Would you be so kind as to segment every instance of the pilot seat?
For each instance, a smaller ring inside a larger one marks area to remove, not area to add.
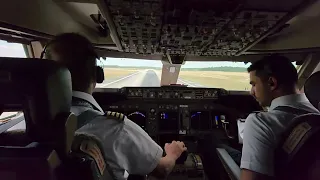
[[[276,152],[276,166],[275,170],[277,179],[293,179],[291,180],[305,179],[312,180],[319,179],[320,175],[320,153],[320,145],[319,147],[320,139],[320,114],[312,113],[302,115],[296,117],[295,124],[293,124],[289,131],[284,134],[284,138]],[[319,109],[320,99],[319,93],[320,89],[319,83],[320,79],[320,72],[316,72],[309,77],[305,83],[304,87],[304,91],[311,104],[315,107]]]
[[[0,177],[7,180],[50,179],[111,179],[105,167],[105,173],[100,169],[97,170],[104,161],[103,154],[98,155],[94,154],[101,149],[92,137],[84,135],[74,136],[77,126],[77,119],[75,115],[70,112],[72,94],[71,79],[70,72],[53,61],[27,58],[0,58],[0,82],[1,86],[0,101],[0,108],[1,112],[16,111],[22,111],[26,126],[26,130],[19,130],[17,134],[7,131],[0,133],[0,140],[7,139],[8,145],[2,142],[0,148]],[[8,143],[15,140],[19,140],[19,143]]]

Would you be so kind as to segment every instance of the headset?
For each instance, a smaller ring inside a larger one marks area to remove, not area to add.
[[[103,83],[105,75],[104,77],[104,71],[102,67],[98,66],[96,66],[96,82],[99,83]]]
[[[96,83],[103,83],[104,79],[104,71],[102,67],[98,66],[94,67],[96,68]],[[41,51],[40,59],[44,59],[44,56],[46,52],[47,48],[52,42],[51,40],[50,42],[45,45],[42,52]],[[98,59],[98,55],[97,57],[96,53],[94,53],[96,57],[96,59]]]

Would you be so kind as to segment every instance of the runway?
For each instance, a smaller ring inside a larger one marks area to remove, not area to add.
[[[158,87],[160,86],[161,76],[161,72],[157,71],[151,69],[149,70],[143,70],[115,80],[106,80],[102,83],[101,84],[97,84],[97,88],[112,88],[133,87]],[[179,78],[177,83],[180,84],[184,84],[189,86],[187,87],[203,87],[202,85],[192,82],[185,80]]]

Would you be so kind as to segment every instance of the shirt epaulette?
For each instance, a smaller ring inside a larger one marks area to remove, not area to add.
[[[125,119],[125,115],[121,113],[109,111],[108,110],[105,114],[106,117],[114,118],[118,120],[123,121]]]

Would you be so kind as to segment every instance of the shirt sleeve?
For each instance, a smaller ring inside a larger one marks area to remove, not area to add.
[[[243,144],[243,131],[244,133],[245,122],[243,122],[239,119],[238,121],[237,119],[238,133],[238,140],[239,144]]]
[[[152,172],[156,167],[160,161],[160,159],[163,155],[163,151],[161,147],[139,126],[130,120],[126,118],[124,121],[124,126],[122,136],[119,140],[122,146],[119,148],[118,155],[122,155],[124,159],[122,161],[126,165],[123,165],[129,173],[129,174],[133,174],[146,175]]]
[[[119,122],[119,120],[113,119],[106,119],[105,116],[98,116],[77,131],[78,132],[86,133],[94,135],[101,141],[104,148],[104,152],[107,162],[109,166],[112,170],[115,176],[119,179],[126,179],[127,173],[132,174],[142,175],[146,175],[153,171],[159,163],[161,158],[163,154],[163,150],[143,129],[133,122],[125,117],[124,122]]]
[[[274,149],[272,148],[272,144],[270,140],[272,136],[269,130],[265,124],[263,116],[260,112],[257,114],[250,114],[246,119],[243,137],[243,145],[241,163],[241,168],[246,169],[263,174],[271,176],[275,175],[274,174]]]

